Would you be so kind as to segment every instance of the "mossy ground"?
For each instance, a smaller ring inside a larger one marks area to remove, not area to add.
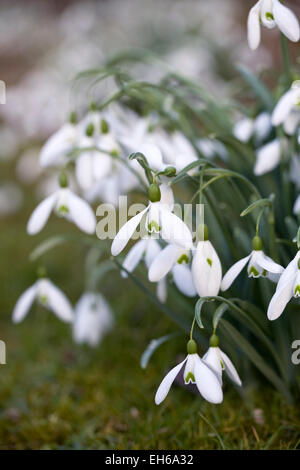
[[[21,325],[11,325],[10,316],[15,300],[35,279],[36,265],[28,263],[28,254],[35,245],[50,234],[70,229],[66,221],[56,225],[52,222],[46,232],[34,239],[25,234],[25,223],[33,204],[31,200],[20,216],[5,219],[0,232],[1,277],[0,292],[0,309],[1,313],[0,336],[7,343],[7,364],[0,366],[0,449],[236,449],[293,449],[300,446],[300,425],[299,406],[287,404],[279,394],[268,388],[252,389],[249,385],[241,396],[230,384],[226,385],[224,404],[213,406],[177,385],[172,388],[166,401],[157,408],[154,403],[155,390],[167,368],[175,364],[178,352],[184,348],[184,339],[180,337],[161,347],[154,355],[147,369],[143,371],[139,365],[140,355],[150,340],[170,331],[170,322],[143,298],[137,289],[128,281],[118,284],[115,277],[106,279],[103,288],[116,313],[116,327],[96,350],[73,345],[69,328],[45,310],[34,309]],[[77,246],[63,246],[46,257],[50,277],[75,301],[83,289],[82,249]]]

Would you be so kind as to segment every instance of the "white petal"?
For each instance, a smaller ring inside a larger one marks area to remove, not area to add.
[[[292,11],[277,0],[273,0],[273,13],[275,21],[281,32],[290,40],[294,42],[298,42],[300,38],[300,29],[298,19]]]
[[[225,369],[225,371],[230,379],[239,386],[243,385],[242,384],[241,380],[232,362],[229,358],[224,352],[220,350],[221,354],[221,356]]]
[[[298,270],[298,261],[300,257],[300,252],[299,250],[294,258],[288,265],[285,269],[280,277],[276,290],[280,289],[281,287],[289,281],[292,282],[296,275]]]
[[[70,152],[75,145],[76,139],[76,132],[77,134],[76,126],[69,124],[66,124],[59,130],[49,138],[41,150],[40,157],[40,163],[42,167],[47,167],[53,165],[60,165],[64,163],[64,160],[68,152]]]
[[[173,191],[171,187],[168,183],[164,182],[164,183],[160,185],[161,197],[161,204],[166,205],[172,212],[174,205],[174,196]]]
[[[194,375],[195,377],[197,387],[200,393],[204,399],[212,403],[217,404],[223,402],[223,394],[221,385],[219,380],[216,374],[212,371],[208,365],[207,365],[198,357],[195,363]]]
[[[36,283],[33,285],[24,292],[19,298],[14,308],[13,312],[12,319],[14,323],[18,323],[22,321],[27,314],[34,300],[37,293],[37,287]]]
[[[192,272],[194,284],[200,297],[205,296],[217,296],[219,292],[222,278],[222,270],[220,261],[218,256],[210,241],[208,240],[203,242],[199,241],[193,256],[192,267]]]
[[[298,215],[300,211],[300,194],[296,199],[296,200],[293,207],[293,213],[296,215]]]
[[[269,320],[276,320],[283,312],[287,304],[293,296],[293,283],[290,279],[286,283],[278,288],[272,298],[269,305],[267,315]]]
[[[181,219],[171,212],[161,206],[160,211],[160,220],[162,229],[161,234],[162,238],[169,243],[174,243],[179,245],[186,249],[190,249],[192,246],[192,235],[189,229],[185,223]]]
[[[148,276],[150,282],[157,282],[167,275],[172,268],[177,259],[180,248],[176,245],[170,244],[163,249],[154,260],[151,265],[149,269]]]
[[[258,148],[256,161],[254,169],[254,174],[259,176],[264,174],[272,170],[277,166],[280,161],[281,151],[281,141],[278,139],[276,139],[268,143],[259,149]]]
[[[259,2],[250,10],[248,18],[248,41],[249,47],[253,50],[257,49],[259,45],[261,36],[260,29],[259,7]]]
[[[165,303],[167,299],[167,280],[168,279],[164,278],[157,283],[157,287],[156,294],[158,299],[161,303]]]
[[[265,140],[266,138],[270,133],[272,129],[271,115],[267,112],[263,112],[259,114],[255,120],[254,128],[254,132],[255,136],[257,142],[261,142]]]
[[[293,108],[295,103],[295,89],[291,89],[283,95],[278,102],[273,112],[272,117],[272,123],[275,127],[283,123],[286,119]]]
[[[143,240],[138,241],[129,251],[123,262],[122,266],[129,272],[133,272],[134,270],[141,260],[146,248],[146,246],[147,240],[143,239]],[[128,276],[126,272],[122,271],[121,272],[123,278],[124,276],[124,278]]]
[[[98,180],[105,178],[111,172],[112,168],[112,157],[102,152],[94,152],[93,155],[93,171],[94,177],[97,181]]]
[[[254,122],[252,119],[248,118],[243,118],[236,123],[233,130],[233,133],[236,138],[242,142],[248,142],[253,132],[254,128]]]
[[[27,226],[27,230],[28,234],[32,235],[36,234],[42,230],[45,225],[56,202],[58,196],[57,192],[52,195],[48,197],[39,204],[35,209],[31,215],[28,222]]]
[[[93,182],[92,161],[91,152],[83,152],[82,154],[77,157],[76,161],[75,172],[77,181],[80,186],[84,191],[88,191],[92,186]]]
[[[161,248],[158,242],[155,238],[149,238],[147,242],[145,257],[145,263],[148,271],[150,267],[155,258],[157,257],[161,250]]]
[[[226,291],[231,285],[242,270],[245,267],[251,256],[251,254],[244,258],[243,258],[234,264],[227,272],[224,276],[222,281],[221,284],[221,289],[222,291]]]
[[[300,122],[300,110],[292,110],[286,118],[283,123],[284,130],[286,133],[287,134],[291,136],[295,133]]]
[[[143,216],[149,208],[149,205],[148,207],[132,218],[122,226],[118,233],[113,241],[111,248],[111,254],[116,257],[125,247],[135,231],[141,221]]]
[[[70,191],[68,198],[68,205],[70,212],[70,216],[72,220],[76,225],[80,229],[84,232],[90,234],[94,234],[96,227],[96,218],[94,213],[92,209],[88,203]]]
[[[193,297],[197,295],[197,292],[194,284],[192,275],[191,270],[189,267],[184,264],[178,264],[177,262],[173,268],[172,272],[175,285],[176,285],[180,292],[189,297]]]
[[[179,364],[169,371],[162,381],[156,393],[155,397],[155,401],[156,405],[159,405],[166,397],[169,391],[171,386],[187,359],[186,357],[184,361],[183,361]]]
[[[222,369],[221,358],[220,349],[217,347],[209,347],[209,348],[205,355],[203,356],[202,361],[203,361],[209,366],[210,366],[217,375],[221,384],[222,384]]]
[[[73,310],[71,305],[68,299],[62,291],[50,281],[47,279],[47,284],[46,291],[48,299],[48,308],[54,312],[62,321],[67,322],[73,322]]]
[[[284,268],[280,265],[274,262],[271,258],[267,256],[261,251],[259,252],[257,251],[256,263],[262,268],[269,272],[277,274],[281,274],[284,270]]]

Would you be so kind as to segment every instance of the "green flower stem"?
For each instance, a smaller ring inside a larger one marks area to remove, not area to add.
[[[282,56],[282,63],[284,74],[284,82],[285,90],[289,89],[293,80],[292,78],[292,74],[291,70],[289,53],[288,46],[288,42],[286,37],[284,34],[280,33],[281,50]]]

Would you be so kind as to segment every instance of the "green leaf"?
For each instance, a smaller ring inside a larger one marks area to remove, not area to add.
[[[189,164],[180,171],[177,175],[171,182],[170,184],[172,185],[179,182],[181,180],[186,177],[189,171],[199,166],[208,165],[212,166],[212,163],[205,159],[198,159],[198,160],[193,162]]]
[[[216,300],[218,298],[216,297],[203,297],[198,300],[195,306],[195,316],[197,324],[198,324],[199,328],[203,329],[204,327],[201,316],[202,314],[202,308],[204,304],[204,303]]]
[[[100,248],[100,243],[99,241],[84,235],[68,235],[60,235],[51,237],[47,239],[37,246],[31,253],[29,257],[30,261],[36,261],[40,257],[45,254],[49,251],[58,246],[67,242],[73,242],[98,247]],[[102,245],[101,249],[104,247]]]
[[[224,303],[222,303],[215,311],[213,316],[213,320],[212,321],[214,330],[216,330],[217,327],[219,322],[223,315],[228,309],[229,308],[228,304]]]
[[[140,364],[141,368],[146,369],[147,366],[153,354],[159,346],[160,346],[171,339],[179,335],[179,333],[172,333],[161,337],[160,338],[151,340],[151,341],[143,353],[140,360]]]
[[[239,64],[237,67],[238,72],[239,72],[250,86],[256,95],[267,110],[272,111],[274,107],[274,100],[271,93],[269,91],[265,86],[261,80],[249,69],[243,65]]]
[[[223,320],[221,325],[225,332],[230,335],[232,339],[236,344],[239,349],[243,351],[258,370],[282,393],[288,398],[291,399],[291,395],[284,383],[252,345],[243,337],[235,327],[225,320]]]
[[[129,157],[129,160],[137,160],[137,161],[141,166],[144,169],[145,173],[147,179],[150,184],[153,183],[153,177],[151,169],[148,164],[147,157],[146,159],[145,155],[140,152],[134,152],[136,153],[132,153]]]
[[[271,202],[269,199],[265,198],[266,199],[261,199],[257,200],[251,204],[244,210],[241,212],[240,216],[243,217],[248,214],[252,212],[254,210],[259,208],[262,209],[266,207],[270,207],[272,203]]]

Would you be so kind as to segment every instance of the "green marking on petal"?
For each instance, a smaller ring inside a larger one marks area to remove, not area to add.
[[[212,266],[213,263],[211,259],[209,258],[206,259],[206,260],[209,265]]]
[[[158,233],[159,231],[160,233],[161,228],[156,221],[152,220],[148,225],[148,229],[151,234],[154,231]]]
[[[272,13],[270,12],[266,12],[265,16],[267,20],[274,20],[274,17]]]
[[[185,379],[185,383],[188,384],[191,380],[194,383],[195,382],[195,378],[193,373],[191,372],[189,372],[186,377]]]
[[[184,263],[188,264],[189,260],[188,256],[185,254],[184,254],[179,257],[181,258],[178,258],[177,263],[180,264]]]
[[[262,273],[262,276],[266,277],[268,273],[268,271],[264,269]]]
[[[225,368],[224,364],[222,360],[220,360],[221,366],[223,371]]]
[[[253,266],[251,266],[249,272],[249,276],[250,278],[252,274],[255,277],[259,277],[259,273],[255,267]]]
[[[43,295],[39,296],[39,302],[44,305],[47,305],[48,303],[48,297],[46,295]]]
[[[297,285],[294,290],[294,296],[296,297],[300,297],[300,285]]]
[[[112,156],[118,157],[119,155],[119,151],[116,149],[114,149],[110,152]]]
[[[67,206],[63,205],[61,205],[58,209],[58,214],[60,215],[64,215],[69,213],[69,210]]]

